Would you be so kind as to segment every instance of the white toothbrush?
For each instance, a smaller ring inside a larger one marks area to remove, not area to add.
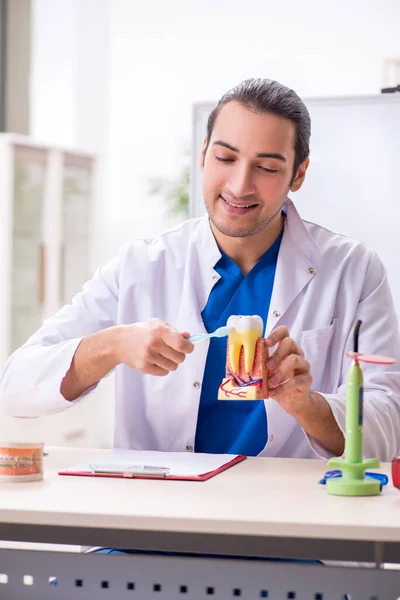
[[[204,334],[195,334],[189,337],[188,340],[193,343],[197,343],[209,338],[214,337],[221,337],[228,336],[231,332],[233,329],[233,327],[223,326],[214,331],[215,332]]]

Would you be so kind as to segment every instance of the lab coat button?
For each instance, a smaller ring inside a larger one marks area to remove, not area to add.
[[[193,451],[193,446],[189,445],[186,445],[186,451],[191,452]]]
[[[273,316],[277,318],[281,316],[279,315],[282,314],[278,311],[273,311]]]
[[[311,275],[315,273],[315,269],[313,267],[309,267],[308,269],[308,273]]]
[[[196,381],[193,383],[193,387],[196,389],[199,389],[201,384],[199,383],[201,382]]]
[[[218,280],[218,276],[216,275],[213,276],[213,281],[217,282],[216,281]]]
[[[269,442],[273,442],[274,438],[274,436],[272,433],[269,437]]]

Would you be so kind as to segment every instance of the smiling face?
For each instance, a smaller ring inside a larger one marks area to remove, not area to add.
[[[301,165],[293,179],[296,132],[294,123],[288,119],[271,113],[255,113],[236,101],[232,101],[223,106],[216,119],[209,144],[206,139],[202,150],[201,163],[203,174],[203,195],[214,233],[235,238],[240,238],[265,234],[265,230],[274,228],[281,221],[281,209],[289,190],[295,191],[301,187],[308,164],[308,160]]]

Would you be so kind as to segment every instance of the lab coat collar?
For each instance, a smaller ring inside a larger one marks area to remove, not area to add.
[[[285,222],[284,232],[279,252],[273,290],[271,298],[269,313],[265,333],[266,337],[279,324],[285,323],[285,314],[295,299],[316,275],[319,262],[320,250],[297,211],[291,200],[287,199],[285,203],[285,208],[287,215]]]
[[[298,246],[299,250],[304,256],[310,262],[315,266],[319,261],[320,250],[301,217],[291,199],[287,198],[284,207],[287,214],[286,224],[285,228],[288,236],[290,236],[294,243]]]
[[[205,216],[188,221],[189,227],[193,225],[190,231],[190,242],[186,250],[187,254],[186,258],[188,267],[180,299],[179,317],[176,328],[193,333],[207,333],[201,315],[207,303],[211,290],[220,277],[214,269],[215,264],[220,260],[221,253],[211,230],[208,214],[203,215]],[[206,356],[208,345],[200,344],[201,348],[200,352],[204,352],[204,362]]]
[[[283,207],[286,214],[285,227],[285,236],[290,236],[293,242],[297,245],[300,252],[313,264],[318,262],[319,249],[300,216],[291,200],[287,198]],[[194,240],[200,251],[199,255],[205,259],[209,267],[214,267],[221,257],[221,253],[211,229],[209,217],[207,213],[199,219],[199,225],[194,236]]]
[[[200,257],[203,257],[206,262],[208,267],[213,268],[220,259],[222,255],[211,229],[208,213],[199,219],[199,226],[196,231],[194,238],[195,243],[198,244]]]
[[[278,257],[276,273],[265,333],[266,337],[279,322],[284,322],[284,315],[294,300],[304,288],[316,275],[319,262],[320,250],[291,200],[287,198],[284,205],[286,216],[283,236]],[[205,305],[212,288],[221,276],[213,269],[221,257],[221,253],[211,230],[208,213],[198,220],[198,226],[193,234],[192,239],[197,248],[198,264],[199,268],[196,286],[196,292],[198,307],[201,313]],[[197,327],[205,326],[201,323],[197,322]]]

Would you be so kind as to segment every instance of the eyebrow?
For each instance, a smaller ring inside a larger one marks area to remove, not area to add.
[[[282,155],[278,153],[258,153],[256,158],[273,158],[281,161],[286,163],[287,159]],[[220,140],[217,140],[213,142],[213,146],[218,145],[226,148],[234,152],[239,153],[239,149],[234,147],[227,143]]]

